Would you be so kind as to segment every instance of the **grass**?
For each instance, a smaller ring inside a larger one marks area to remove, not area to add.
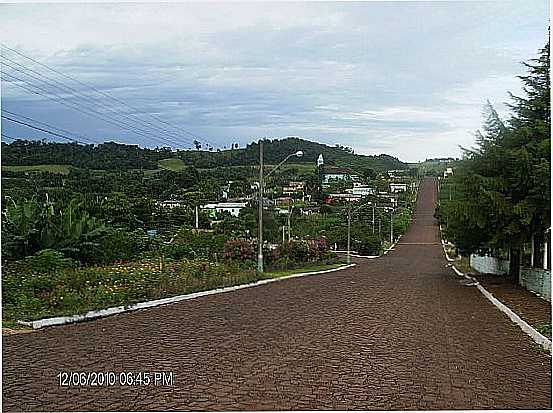
[[[552,325],[549,323],[545,323],[535,326],[535,327],[537,331],[538,331],[542,334],[547,337],[551,337],[552,335]]]
[[[469,257],[462,256],[460,259],[455,261],[454,264],[457,269],[462,272],[466,274],[471,273],[475,273],[475,270],[471,269]]]
[[[18,172],[29,172],[33,171],[44,172],[48,172],[61,174],[68,175],[71,168],[71,165],[47,164],[43,165],[9,165],[7,166],[3,165],[2,168],[3,171]]]
[[[297,273],[326,270],[341,267],[342,263],[320,264],[309,263],[306,267],[257,274],[253,268],[239,267],[232,264],[213,263],[202,261],[176,260],[168,260],[164,269],[160,269],[158,259],[145,259],[140,261],[95,267],[62,268],[43,273],[36,270],[23,267],[10,267],[2,279],[3,295],[3,328],[16,328],[15,320],[30,321],[48,317],[73,315],[120,305],[129,305],[140,302],[255,282],[261,279],[278,278]]]
[[[2,320],[2,328],[5,328],[13,330],[25,330],[29,329],[29,327],[19,324],[15,321],[11,320]]]
[[[166,158],[168,159],[163,159],[158,162],[158,163],[161,168],[173,171],[179,171],[184,169],[186,165],[185,164],[181,159],[175,158]]]

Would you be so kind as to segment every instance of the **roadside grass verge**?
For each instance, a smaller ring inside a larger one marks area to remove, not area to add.
[[[145,259],[140,261],[116,264],[110,266],[63,268],[48,272],[29,271],[22,268],[13,267],[4,272],[2,281],[3,297],[3,327],[15,329],[17,320],[32,321],[44,318],[60,316],[69,316],[117,306],[129,306],[136,303],[255,282],[263,279],[278,278],[298,273],[326,270],[341,267],[342,262],[307,263],[303,266],[287,270],[270,271],[262,274],[257,274],[252,263],[242,267],[231,263],[217,263],[195,260],[167,260],[161,270],[158,259]]]

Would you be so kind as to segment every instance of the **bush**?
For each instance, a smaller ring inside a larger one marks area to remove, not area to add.
[[[174,238],[172,244],[177,245],[185,245],[193,251],[194,257],[208,260],[212,260],[216,254],[219,255],[224,253],[226,237],[222,235],[216,234],[210,231],[199,231],[183,228],[178,233]]]
[[[77,266],[76,261],[65,257],[63,253],[50,249],[44,249],[31,256],[27,257],[22,261],[23,267],[23,272],[26,269],[32,272],[46,273],[58,270],[59,269],[75,267]]]
[[[382,242],[378,236],[370,234],[364,233],[359,233],[352,237],[352,249],[363,255],[379,255],[382,248]]]
[[[255,249],[253,243],[249,241],[245,240],[230,240],[225,242],[224,247],[224,256],[225,260],[234,261],[255,261],[256,257]]]
[[[330,250],[328,242],[326,238],[320,238],[318,239],[312,239],[307,241],[308,247],[308,259],[311,261],[320,261],[328,258]]]
[[[288,262],[297,263],[302,263],[308,261],[308,243],[304,241],[300,241],[292,240],[284,243],[279,246],[279,256],[280,260],[284,260]]]
[[[147,236],[142,230],[128,231],[121,229],[111,230],[100,240],[99,244],[96,248],[96,252],[95,256],[91,258],[92,262],[104,264],[108,264],[120,260],[126,261],[131,260],[137,257],[142,253],[148,250],[148,244],[149,240]]]

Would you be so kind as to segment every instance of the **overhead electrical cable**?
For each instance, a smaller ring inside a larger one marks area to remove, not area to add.
[[[33,84],[28,83],[24,80],[8,73],[3,73],[3,76],[7,76],[7,77],[31,86],[40,91],[33,90],[26,86],[18,83],[14,83],[15,86],[22,88],[30,92],[47,98],[72,109],[85,114],[99,119],[103,121],[127,130],[135,134],[151,139],[157,140],[165,144],[170,144],[168,146],[179,145],[173,142],[153,136],[148,131],[144,132],[142,129],[113,118],[112,116],[108,116],[92,109],[84,109],[77,105],[68,102],[58,95]],[[50,96],[55,95],[56,97]]]
[[[93,86],[61,72],[37,60],[1,43],[0,44],[1,47],[15,54],[35,63],[57,74],[73,81],[92,90],[101,95],[109,99],[127,107],[137,112],[141,112],[140,110],[113,96]],[[158,122],[168,126],[180,133],[184,133],[198,141],[202,140],[212,147],[216,147],[206,139],[181,127],[176,126],[167,121],[160,118],[150,113],[146,113],[146,115]]]
[[[6,116],[2,114],[1,117],[2,118],[15,123],[34,129],[51,135],[54,136],[74,142],[80,143],[86,145],[86,143],[78,140],[49,130],[35,126],[32,125],[28,123]]]
[[[7,63],[3,62],[4,65],[18,72],[55,88],[57,88],[75,97],[79,97],[83,100],[90,101],[93,105],[114,113],[116,116],[120,115],[133,122],[137,122],[152,130],[153,131],[148,133],[160,134],[176,140],[172,141],[176,143],[179,138],[167,132],[163,128],[161,133],[157,128],[157,127],[149,122],[144,121],[139,118],[134,118],[124,113],[105,105],[100,99],[91,97],[72,87],[64,85],[63,83],[43,75],[16,62],[14,63],[21,68],[19,68]],[[28,73],[27,72],[37,73],[38,77]],[[7,59],[4,55],[3,59]],[[8,59],[9,61],[13,62],[12,60]]]

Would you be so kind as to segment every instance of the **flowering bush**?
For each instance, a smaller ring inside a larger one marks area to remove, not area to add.
[[[254,246],[251,241],[243,240],[230,240],[225,242],[224,247],[224,256],[225,260],[234,261],[251,261],[255,260],[255,250]]]
[[[321,238],[317,239],[311,239],[307,241],[308,247],[308,257],[310,261],[319,261],[323,260],[327,258],[329,254],[329,244],[326,238]]]
[[[308,258],[308,245],[306,241],[301,241],[291,240],[293,241],[286,242],[280,245],[279,250],[279,255],[281,260],[286,260],[287,262],[298,263],[306,262]]]

